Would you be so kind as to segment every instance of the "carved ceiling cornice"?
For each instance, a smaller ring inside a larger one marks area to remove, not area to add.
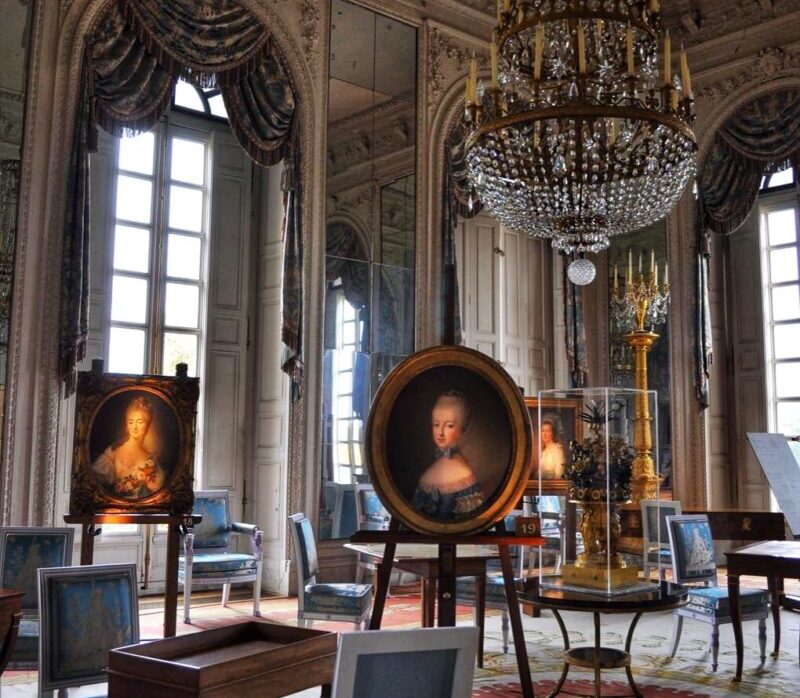
[[[449,33],[440,27],[434,27],[431,32],[427,63],[428,73],[428,105],[436,105],[443,95],[445,88],[455,76],[465,75],[468,69],[468,63],[474,52],[480,70],[488,69],[488,52],[475,43]]]
[[[732,76],[709,85],[705,86],[696,93],[696,102],[710,104],[723,100],[744,85],[755,82],[760,84],[764,82],[791,74],[797,74],[800,69],[800,50],[788,50],[778,47],[769,47],[760,51],[752,62],[743,69],[738,71]]]

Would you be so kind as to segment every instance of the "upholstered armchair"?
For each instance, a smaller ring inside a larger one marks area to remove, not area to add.
[[[298,621],[301,626],[311,627],[314,620],[332,620],[352,623],[360,630],[370,613],[372,596],[372,585],[352,583],[317,583],[316,578],[319,568],[315,541],[310,520],[302,513],[289,516],[289,523],[292,533],[297,569],[298,611]]]
[[[191,591],[193,585],[223,585],[222,605],[227,607],[231,584],[253,582],[253,616],[260,616],[261,573],[262,569],[262,531],[255,524],[231,522],[227,490],[196,492],[193,513],[202,515],[202,521],[184,536],[184,555],[179,558],[178,578],[184,589],[184,623],[190,623]],[[229,551],[232,534],[244,534],[251,538],[251,553],[238,553]]]

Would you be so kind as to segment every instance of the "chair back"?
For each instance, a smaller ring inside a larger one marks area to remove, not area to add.
[[[656,548],[669,549],[669,537],[667,521],[667,517],[681,515],[681,505],[679,501],[659,500],[640,500],[644,551],[645,555]]]
[[[388,512],[383,505],[374,489],[373,485],[369,484],[355,484],[355,502],[358,525],[358,530],[384,530],[387,526],[390,516]]]
[[[213,551],[226,551],[228,546],[230,537],[230,518],[228,496],[228,490],[207,490],[205,491],[196,491],[193,512],[202,516],[202,521],[193,528],[194,538],[194,551],[201,550],[207,553]]]
[[[678,584],[700,583],[716,585],[717,575],[713,541],[707,515],[676,515],[666,517],[672,562],[673,581]]]
[[[302,512],[289,517],[297,563],[298,589],[298,596],[302,595],[302,590],[305,585],[316,581],[316,575],[319,571],[317,552],[311,521]]]
[[[72,565],[74,529],[70,528],[24,527],[0,527],[0,587],[18,589],[25,592],[22,602],[22,610],[25,616],[34,617],[39,614],[37,569],[41,568],[63,567]]]
[[[349,538],[358,528],[357,509],[355,489],[356,486],[352,484],[336,484],[336,500],[333,515],[332,534],[333,538]]]
[[[334,698],[351,698],[363,696],[380,696],[384,698],[469,698],[472,692],[474,669],[477,652],[479,629],[473,626],[400,630],[380,630],[340,634],[332,694]]]

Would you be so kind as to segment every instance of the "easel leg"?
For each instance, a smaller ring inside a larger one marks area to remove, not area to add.
[[[456,545],[451,543],[441,543],[439,547],[439,573],[437,594],[438,598],[438,627],[455,627],[456,615],[455,573],[456,557]]]
[[[178,577],[179,539],[179,523],[170,523],[168,527],[166,566],[165,593],[164,638],[175,637],[176,631]]]
[[[498,545],[499,552],[506,596],[514,643],[523,698],[535,698],[522,625],[520,610],[516,590],[510,554],[507,545]]]
[[[484,663],[483,659],[484,649],[485,615],[486,595],[486,574],[476,576],[476,606],[477,624],[479,628],[479,636],[477,666],[483,668]]]
[[[87,522],[82,525],[81,548],[81,559],[80,563],[82,566],[87,565],[92,565],[93,559],[94,538],[100,533],[100,529],[96,527],[93,522]]]
[[[379,630],[381,626],[386,597],[388,592],[392,570],[393,560],[396,549],[396,543],[386,543],[382,561],[377,566],[377,585],[370,622],[368,626],[370,630]],[[396,530],[396,526],[389,529]]]
[[[421,606],[421,626],[424,628],[434,627],[435,623],[435,602],[437,591],[436,579],[424,577],[421,582],[422,591]]]

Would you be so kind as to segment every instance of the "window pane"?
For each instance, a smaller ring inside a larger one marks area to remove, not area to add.
[[[770,246],[789,243],[796,241],[795,216],[794,209],[790,208],[767,213],[767,223],[769,234],[769,242]]]
[[[779,283],[798,280],[797,247],[789,247],[770,251],[770,279],[772,283]]]
[[[197,376],[197,336],[192,334],[171,333],[167,332],[164,337],[163,374],[171,376],[175,375],[177,364],[182,362],[188,364],[188,376]]]
[[[201,246],[201,242],[199,238],[182,235],[170,234],[168,237],[167,276],[197,280],[200,280]]]
[[[777,397],[800,397],[800,363],[781,363],[775,365],[775,384]]]
[[[121,225],[117,225],[115,229],[114,244],[114,268],[120,270],[147,273],[149,266],[149,251],[150,233],[149,229]]]
[[[144,133],[132,138],[124,138],[120,139],[119,157],[119,169],[125,170],[147,175],[153,175],[154,153],[154,148],[155,138],[152,132]]]
[[[199,287],[191,285],[174,283],[167,283],[165,301],[165,324],[172,327],[198,328],[199,297]]]
[[[174,100],[176,105],[182,107],[205,113],[204,103],[194,87],[182,80],[179,80],[176,85]]]
[[[777,431],[786,435],[800,435],[800,403],[796,402],[777,402]]]
[[[169,227],[196,232],[202,232],[203,208],[203,191],[172,185],[170,189],[169,216]]]
[[[791,324],[787,325],[774,325],[774,334],[773,351],[775,359],[782,359],[800,357],[800,324]]]
[[[788,168],[776,173],[771,176],[768,187],[771,188],[791,184],[793,181],[793,168]]]
[[[112,321],[142,323],[146,322],[148,280],[118,275],[114,275],[112,286],[112,302],[111,317]]]
[[[152,193],[152,183],[147,180],[121,175],[117,177],[116,218],[134,222],[147,224],[151,223]]]
[[[171,179],[199,185],[203,185],[205,180],[206,149],[204,143],[180,138],[172,138]]]
[[[221,95],[216,95],[207,99],[212,114],[216,116],[228,119],[228,113]]]
[[[140,374],[144,372],[145,341],[145,330],[111,327],[110,334],[108,371],[116,373],[127,373]]]
[[[800,317],[800,295],[797,284],[791,286],[772,288],[773,314],[773,320],[780,321]]]

